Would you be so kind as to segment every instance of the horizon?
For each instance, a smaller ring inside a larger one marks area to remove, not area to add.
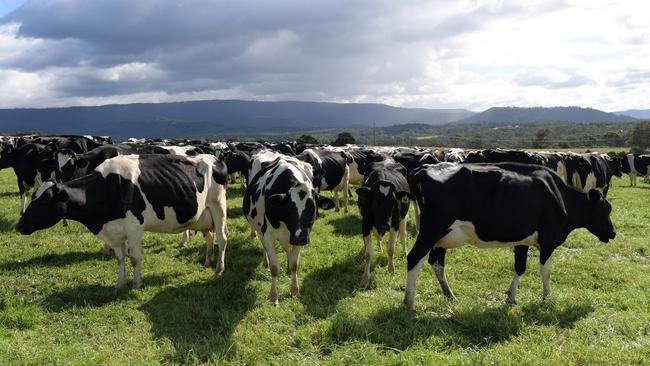
[[[649,6],[635,1],[610,2],[605,0],[582,3],[569,0],[520,2],[514,1],[444,1],[440,3],[341,2],[331,1],[310,3],[288,0],[268,4],[251,1],[236,2],[189,0],[181,3],[151,0],[146,2],[61,0],[1,0],[0,11],[0,108],[46,108],[143,103],[162,103],[205,100],[291,101],[382,104],[406,108],[485,110],[494,106],[538,107],[579,106],[611,112],[650,108],[644,93],[650,86],[650,74],[646,66],[650,53],[650,25],[644,18]]]

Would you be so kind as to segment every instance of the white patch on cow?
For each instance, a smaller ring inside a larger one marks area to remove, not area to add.
[[[319,167],[322,167],[322,161],[318,154],[313,150],[311,149],[308,149],[304,150],[304,152],[310,155],[313,159],[317,161]]]
[[[544,297],[550,296],[551,292],[550,282],[551,262],[551,257],[549,257],[545,263],[540,267],[543,284]]]
[[[384,195],[384,196],[388,196],[390,193],[390,186],[388,186],[380,185],[379,188],[380,193]]]
[[[126,179],[129,179],[134,185],[139,186],[138,179],[140,174],[139,161],[139,155],[122,155],[109,159],[108,159],[95,168],[95,171],[100,173],[105,178],[110,174],[117,174]]]
[[[46,190],[55,185],[55,183],[50,181],[46,181],[38,188],[34,195],[34,199],[38,199]]]
[[[359,172],[359,167],[356,161],[353,161],[349,166],[349,184],[362,185],[363,183],[364,176]]]
[[[72,159],[72,155],[59,152],[57,154],[57,162],[60,169],[61,169]]]
[[[627,156],[629,167],[630,165],[630,170],[631,174],[639,174],[636,170],[634,164],[634,155],[632,154],[628,154]]]
[[[564,161],[558,161],[557,168],[556,172],[565,183],[567,182],[567,174],[566,165]]]
[[[513,247],[519,245],[525,245],[539,248],[538,239],[538,232],[533,233],[527,237],[519,241],[512,242],[490,241],[484,241],[479,238],[472,222],[457,220],[450,226],[451,231],[434,245],[435,248],[441,248],[450,249],[460,247],[466,245],[472,245],[481,248],[500,248]]]
[[[597,181],[595,176],[593,172],[590,172],[587,177],[583,191],[587,192],[591,189],[595,189],[596,187]],[[597,188],[602,192],[602,191],[604,187]]]
[[[572,177],[571,178],[572,185],[576,188],[580,190],[582,190],[583,189],[582,182],[578,173],[576,172],[574,172]]]
[[[160,146],[164,149],[167,150],[172,154],[178,155],[187,156],[187,152],[195,149],[195,147],[191,146]]]

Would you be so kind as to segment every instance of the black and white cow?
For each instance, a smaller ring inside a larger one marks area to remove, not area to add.
[[[628,174],[630,178],[630,186],[636,187],[636,177],[640,175],[646,177],[650,174],[650,155],[632,154],[628,154],[622,161],[622,172]]]
[[[435,164],[439,162],[439,161],[432,153],[428,152],[402,152],[392,155],[393,159],[398,163],[402,165],[406,168],[407,172],[410,172],[425,164]]]
[[[277,278],[280,269],[274,246],[276,241],[280,242],[288,257],[289,271],[291,275],[291,292],[293,296],[299,296],[299,287],[297,277],[297,271],[300,249],[309,242],[311,230],[319,208],[330,209],[334,207],[334,202],[327,198],[320,196],[312,184],[312,168],[309,164],[294,158],[278,154],[276,159],[261,163],[256,173],[251,177],[243,198],[243,210],[251,227],[258,235],[262,242],[272,278],[269,300],[274,304],[278,304]]]
[[[520,278],[524,274],[529,245],[539,248],[544,297],[551,293],[550,284],[551,255],[555,249],[565,241],[570,232],[578,228],[586,228],[600,240],[606,242],[615,237],[615,230],[610,218],[611,206],[596,189],[585,193],[567,185],[551,170],[543,166],[511,163],[455,165],[451,164],[427,165],[408,176],[412,191],[421,209],[422,225],[414,246],[407,256],[408,274],[405,302],[409,311],[413,312],[416,281],[427,254],[443,291],[449,299],[455,300],[444,273],[445,250],[469,244],[482,248],[514,247],[516,272],[508,291],[508,301],[514,304]]]
[[[310,163],[314,170],[318,170],[322,169],[325,173],[323,178],[315,177],[313,183],[318,191],[325,190],[333,190],[335,198],[335,211],[339,211],[340,207],[339,200],[339,192],[343,192],[344,212],[348,213],[349,197],[349,174],[350,170],[348,165],[353,161],[344,151],[334,151],[323,149],[306,149],[300,154],[296,156],[299,160]]]
[[[226,151],[224,158],[228,170],[228,174],[230,178],[230,183],[235,183],[236,173],[239,173],[240,181],[242,187],[245,186],[249,176],[249,170],[251,158],[246,152],[237,150]]]
[[[388,260],[388,269],[389,273],[394,273],[394,255],[396,238],[399,232],[400,240],[405,254],[407,249],[406,244],[407,234],[406,227],[410,196],[410,190],[407,178],[407,171],[405,167],[391,159],[372,163],[366,166],[364,185],[356,190],[359,197],[358,204],[362,220],[362,232],[365,248],[365,266],[361,284],[361,288],[367,288],[369,283],[370,269],[373,257],[373,252],[371,232],[377,237],[380,250],[382,237],[388,232],[389,236],[387,248]]]
[[[187,158],[175,155],[124,155],[107,160],[96,168],[93,173],[66,183],[45,182],[37,191],[31,203],[16,225],[16,229],[21,233],[28,235],[38,230],[49,228],[63,218],[79,221],[114,250],[119,264],[119,273],[116,287],[120,288],[126,284],[125,254],[129,256],[134,267],[133,287],[138,288],[142,286],[141,269],[141,240],[144,232],[179,233],[189,229],[203,232],[206,236],[206,266],[211,265],[214,237],[218,241],[219,251],[216,269],[217,274],[223,273],[226,242],[226,169],[224,164],[210,154]]]
[[[365,170],[366,166],[372,162],[384,160],[387,156],[369,149],[354,149],[346,151],[347,155],[351,157],[351,161],[349,164],[349,184],[358,185],[362,185],[364,180]]]
[[[3,144],[0,148],[0,170],[12,167],[17,178],[17,183],[21,198],[21,203],[20,214],[24,213],[28,193],[40,186],[42,182],[53,177],[55,171],[46,167],[42,162],[52,159],[52,151],[45,146],[33,143],[28,143],[18,147],[8,144]]]

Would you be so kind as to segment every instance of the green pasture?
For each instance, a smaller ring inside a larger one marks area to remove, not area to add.
[[[225,275],[216,279],[212,269],[203,268],[203,237],[194,234],[185,249],[176,247],[181,235],[146,234],[143,243],[144,290],[114,289],[118,268],[115,259],[100,257],[101,242],[79,224],[61,225],[24,237],[13,229],[18,218],[19,200],[13,171],[0,171],[0,364],[71,365],[209,364],[283,365],[304,364],[359,365],[402,364],[599,365],[650,363],[650,184],[630,189],[627,177],[615,180],[610,196],[618,237],[606,245],[584,230],[575,231],[554,254],[552,278],[553,294],[543,301],[537,253],[533,251],[518,293],[518,305],[505,306],[505,292],[514,272],[512,250],[463,248],[447,253],[447,276],[459,302],[450,304],[442,294],[431,268],[425,267],[419,280],[415,316],[411,319],[403,305],[407,261],[398,248],[395,274],[388,274],[386,253],[377,253],[369,290],[358,288],[363,270],[359,214],[354,200],[349,214],[328,211],[315,225],[311,243],[302,251],[299,270],[302,298],[291,298],[289,276],[283,272],[280,278],[280,307],[274,307],[267,300],[271,276],[263,266],[261,244],[251,239],[241,208],[242,189],[235,183],[228,191],[229,238]],[[409,247],[414,241],[415,229],[409,224]],[[281,265],[286,269],[286,255],[280,251]]]

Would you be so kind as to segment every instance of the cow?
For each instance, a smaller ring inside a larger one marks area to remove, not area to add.
[[[235,174],[239,172],[240,182],[242,186],[245,186],[245,182],[247,182],[249,176],[248,172],[250,164],[250,156],[246,153],[242,151],[236,150],[231,150],[226,152],[224,158],[228,170],[228,174],[230,178],[230,183],[235,183]]]
[[[206,237],[206,249],[205,266],[211,266],[213,244],[215,235],[219,248],[218,259],[215,272],[220,275],[224,270],[224,258],[226,246],[226,166],[214,156],[204,155],[185,157],[174,155],[124,155],[109,159],[101,164],[90,174],[66,183],[46,182],[36,192],[32,201],[16,225],[16,231],[26,235],[51,227],[64,217],[79,222],[114,249],[119,267],[116,289],[126,285],[125,254],[129,256],[134,267],[133,288],[142,287],[141,266],[141,240],[144,232],[179,233],[189,229],[203,232]]]
[[[628,174],[630,178],[630,187],[637,187],[636,179],[637,175],[647,177],[650,173],[650,155],[632,154],[628,154],[622,161],[622,172]]]
[[[288,265],[291,278],[291,292],[293,296],[299,296],[300,292],[297,277],[298,261],[301,248],[309,243],[311,230],[319,208],[324,209],[330,209],[334,207],[334,202],[330,199],[321,196],[316,190],[312,183],[313,175],[311,166],[295,158],[282,155],[278,155],[274,160],[261,163],[258,171],[251,177],[243,198],[243,211],[251,228],[256,232],[264,247],[265,255],[272,278],[271,289],[269,295],[269,299],[274,305],[278,305],[277,277],[280,270],[274,246],[276,241],[280,242],[288,257]]]
[[[359,185],[359,186],[363,184],[366,166],[372,162],[384,160],[387,156],[368,149],[355,149],[353,150],[348,150],[347,155],[351,158],[351,162],[349,165],[349,184]]]
[[[466,157],[463,163],[491,163],[510,162],[530,164],[546,165],[546,161],[542,155],[515,150],[499,150],[488,149],[484,150],[470,152]]]
[[[392,157],[396,162],[401,164],[406,168],[407,172],[411,172],[419,167],[424,164],[435,164],[439,162],[439,160],[432,153],[428,152],[403,152],[392,155]]]
[[[444,271],[445,250],[469,244],[482,248],[514,247],[515,265],[515,275],[508,290],[508,303],[515,303],[519,280],[525,271],[528,248],[533,246],[539,249],[544,298],[551,293],[550,283],[551,255],[555,249],[565,241],[570,232],[578,228],[586,228],[601,241],[606,242],[615,238],[616,233],[610,218],[611,206],[598,190],[591,190],[587,194],[567,185],[550,169],[543,166],[512,163],[499,164],[427,165],[409,175],[409,184],[421,210],[422,226],[412,249],[407,256],[407,267],[408,271],[405,301],[408,311],[413,313],[416,281],[427,254],[444,294],[451,300],[456,300],[449,286]]]
[[[25,209],[28,193],[40,186],[42,182],[53,177],[55,173],[53,169],[47,169],[43,162],[52,158],[52,151],[42,144],[28,143],[18,147],[8,144],[3,144],[0,149],[0,170],[12,167],[17,178],[17,183],[21,198],[21,203],[20,214],[22,215]]]
[[[399,233],[402,248],[405,254],[407,249],[406,244],[407,234],[406,227],[410,198],[410,189],[407,179],[407,168],[391,159],[369,164],[366,168],[364,185],[356,190],[359,198],[358,205],[362,220],[361,226],[365,249],[365,266],[361,284],[361,288],[367,288],[369,283],[370,268],[373,257],[373,251],[371,233],[376,236],[381,250],[381,240],[385,233],[389,232],[387,251],[388,257],[388,269],[389,273],[394,273],[394,263],[393,259],[397,234]]]
[[[322,169],[325,173],[322,179],[318,177],[314,177],[313,183],[318,192],[322,190],[333,190],[335,197],[335,211],[340,211],[339,196],[339,192],[343,191],[344,212],[348,213],[349,195],[349,165],[353,161],[344,151],[332,151],[324,149],[306,149],[300,154],[296,156],[298,159],[308,163],[316,170]]]

